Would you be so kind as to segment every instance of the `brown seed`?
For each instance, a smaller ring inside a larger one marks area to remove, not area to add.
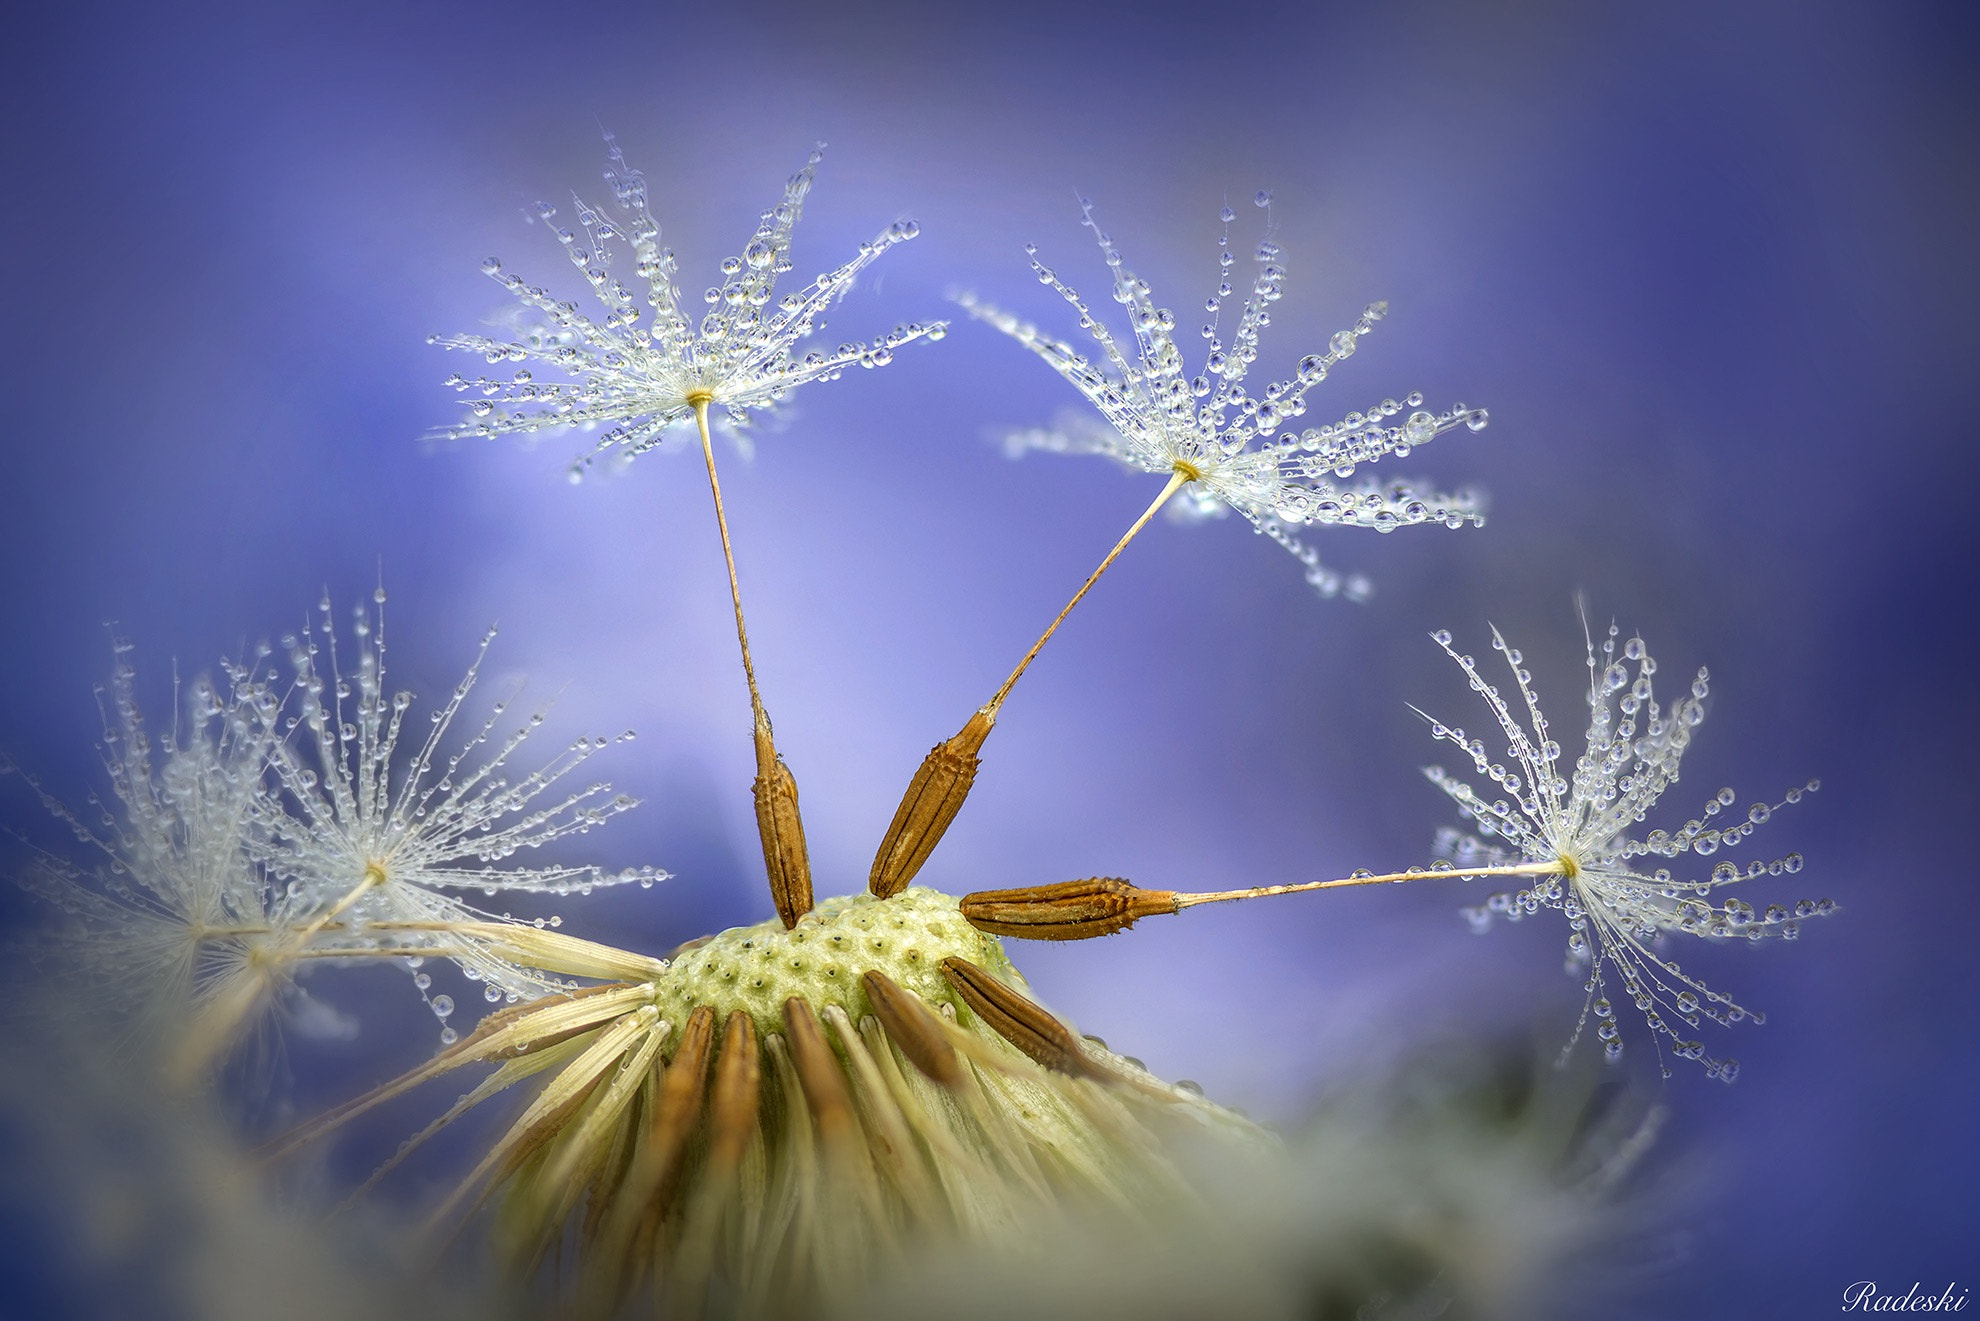
[[[827,1041],[817,1012],[801,997],[791,997],[784,1006],[789,1061],[814,1122],[830,1183],[839,1192],[849,1191],[858,1199],[867,1224],[885,1234],[886,1222],[871,1149],[855,1109],[851,1089],[839,1059]],[[793,1117],[802,1124],[801,1114]]]
[[[1044,1067],[1078,1077],[1108,1080],[1113,1074],[1087,1056],[1076,1035],[1045,1009],[975,964],[961,958],[951,957],[941,960],[941,971],[970,1009],[1019,1050]]]
[[[800,997],[790,997],[783,1005],[792,1061],[822,1139],[829,1149],[845,1146],[855,1135],[857,1124],[850,1094],[837,1060],[823,1034],[816,1012]]]
[[[755,741],[758,775],[753,785],[756,815],[773,902],[787,930],[813,908],[813,891],[794,775],[776,752],[767,718],[759,712],[755,732]]]
[[[694,1009],[685,1022],[670,1065],[654,1065],[659,1081],[651,1093],[650,1112],[641,1143],[617,1157],[625,1164],[615,1177],[600,1177],[584,1229],[585,1238],[593,1243],[593,1267],[581,1285],[590,1297],[584,1313],[608,1314],[647,1268],[639,1245],[649,1243],[670,1212],[685,1166],[684,1157],[700,1116],[714,1013],[705,1006]]]
[[[705,1153],[696,1179],[678,1219],[680,1234],[665,1265],[667,1279],[663,1294],[672,1301],[660,1314],[684,1317],[705,1315],[704,1296],[712,1275],[717,1245],[734,1230],[729,1210],[736,1205],[735,1197],[748,1178],[746,1157],[758,1128],[763,1056],[754,1024],[748,1012],[734,1009],[726,1019],[704,1121]],[[599,1317],[634,1314],[602,1306],[578,1315]]]
[[[961,1062],[933,1013],[914,995],[904,990],[878,970],[871,970],[862,975],[861,980],[875,1015],[892,1040],[915,1067],[937,1083],[951,1090],[961,1089],[965,1081]]]
[[[641,1208],[643,1218],[656,1224],[666,1216],[684,1165],[683,1157],[701,1111],[713,1034],[714,1010],[700,1005],[688,1016],[673,1057],[662,1075],[646,1143],[625,1183],[624,1193],[629,1205]]]
[[[978,710],[955,736],[931,749],[912,779],[876,855],[869,877],[869,891],[881,899],[891,897],[910,883],[939,842],[969,794],[980,763],[978,754],[996,719],[990,707]]]
[[[1121,878],[1093,878],[1032,887],[970,893],[959,902],[962,915],[978,929],[1001,936],[1043,940],[1079,940],[1113,934],[1131,927],[1139,918],[1178,912],[1177,897],[1173,891],[1144,890]]]
[[[709,1148],[708,1165],[712,1172],[732,1172],[742,1158],[747,1143],[758,1122],[761,1064],[753,1021],[745,1011],[735,1009],[727,1018],[708,1113]]]

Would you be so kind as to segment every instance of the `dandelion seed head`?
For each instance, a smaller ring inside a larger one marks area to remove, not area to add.
[[[1601,643],[1587,643],[1589,723],[1584,747],[1570,767],[1540,707],[1524,657],[1494,629],[1491,642],[1509,669],[1514,696],[1509,699],[1443,629],[1432,635],[1488,706],[1505,749],[1501,754],[1459,726],[1431,719],[1432,736],[1458,748],[1491,788],[1482,791],[1439,766],[1426,767],[1425,775],[1453,799],[1476,832],[1440,831],[1438,850],[1463,865],[1554,864],[1555,870],[1516,892],[1498,892],[1464,913],[1477,932],[1551,908],[1568,919],[1567,969],[1587,982],[1587,999],[1575,1037],[1591,1022],[1606,1055],[1616,1059],[1624,1050],[1611,993],[1627,998],[1676,1057],[1701,1061],[1709,1075],[1731,1082],[1737,1075],[1738,1061],[1707,1057],[1704,1044],[1688,1035],[1706,1019],[1725,1025],[1764,1017],[1713,990],[1662,952],[1665,937],[1678,933],[1716,940],[1796,939],[1800,920],[1835,910],[1829,899],[1755,909],[1741,897],[1708,903],[1713,893],[1747,881],[1799,872],[1800,853],[1741,864],[1722,860],[1702,877],[1679,861],[1737,848],[1782,808],[1820,787],[1817,780],[1736,813],[1737,793],[1724,787],[1681,827],[1633,834],[1678,775],[1682,757],[1704,719],[1710,679],[1704,668],[1667,708],[1655,694],[1656,662],[1640,637],[1626,638],[1612,625]],[[1678,869],[1654,864],[1658,858],[1678,862]]]
[[[1459,404],[1439,412],[1426,409],[1421,393],[1387,399],[1325,426],[1296,428],[1308,408],[1307,396],[1387,313],[1387,303],[1371,303],[1351,327],[1335,334],[1324,352],[1301,358],[1295,375],[1250,394],[1246,381],[1286,278],[1280,247],[1268,233],[1253,252],[1254,276],[1229,329],[1222,320],[1235,291],[1229,225],[1236,213],[1224,208],[1217,290],[1205,303],[1203,369],[1190,376],[1176,342],[1180,318],[1155,302],[1147,281],[1131,271],[1109,235],[1098,228],[1090,203],[1082,202],[1082,222],[1093,233],[1112,276],[1112,300],[1127,309],[1134,339],[1121,342],[1081,294],[1027,248],[1035,274],[1066,301],[1099,348],[1099,360],[969,293],[957,296],[965,310],[1031,349],[1085,397],[1101,415],[1068,415],[1054,428],[1011,432],[1003,443],[1012,456],[1031,450],[1103,455],[1138,471],[1189,476],[1179,507],[1201,518],[1234,510],[1297,558],[1321,595],[1366,596],[1367,583],[1326,568],[1291,529],[1318,525],[1359,526],[1385,532],[1422,523],[1458,527],[1483,524],[1483,501],[1475,492],[1437,493],[1400,482],[1351,481],[1359,469],[1386,456],[1402,457],[1448,430],[1484,428],[1488,414]]]
[[[110,681],[98,694],[103,723],[99,750],[110,793],[88,795],[89,812],[80,815],[11,763],[0,759],[0,769],[18,775],[82,849],[84,861],[34,845],[18,882],[56,909],[66,930],[36,943],[37,955],[61,961],[76,990],[71,1005],[87,1017],[107,1021],[145,1052],[175,1051],[198,1039],[200,1055],[231,1046],[293,992],[294,959],[289,955],[295,905],[248,849],[255,798],[275,745],[269,732],[237,718],[209,681],[196,678],[180,692],[180,711],[163,732],[154,734],[140,707],[131,643],[117,638]]]
[[[294,1135],[300,1142],[406,1089],[458,1068],[496,1062],[496,1070],[407,1146],[387,1169],[460,1114],[529,1078],[536,1081],[520,1116],[443,1204],[440,1222],[485,1199],[499,1200],[497,1247],[517,1262],[538,1262],[578,1234],[583,1268],[569,1274],[576,1313],[611,1316],[642,1292],[673,1314],[797,1315],[852,1298],[878,1273],[956,1231],[984,1250],[1024,1250],[1048,1209],[1075,1205],[1134,1216],[1195,1197],[1176,1143],[1202,1142],[1230,1159],[1263,1159],[1278,1148],[1271,1135],[1186,1088],[1163,1083],[1028,1000],[996,937],[973,930],[947,895],[912,887],[884,900],[867,895],[825,901],[787,931],[780,920],[724,932],[658,961],[524,928],[513,952],[542,966],[623,978],[498,1010],[428,1064]]]
[[[357,654],[346,660],[327,598],[302,630],[283,639],[288,672],[235,669],[233,705],[268,747],[264,780],[251,799],[246,848],[300,909],[342,922],[322,934],[367,949],[378,944],[363,928],[386,923],[395,946],[443,948],[474,974],[505,990],[532,996],[559,985],[496,956],[480,941],[449,928],[488,920],[458,896],[467,891],[571,895],[630,880],[649,884],[661,874],[649,868],[608,873],[584,864],[515,865],[516,856],[595,828],[636,803],[601,781],[579,783],[575,775],[598,752],[631,736],[577,738],[532,770],[516,765],[528,741],[542,730],[542,711],[515,718],[505,698],[450,751],[447,742],[474,690],[495,631],[485,634],[473,663],[423,728],[408,738],[415,698],[387,687],[383,598],[355,608],[349,628]],[[431,926],[429,936],[403,930],[407,924]]]
[[[822,155],[816,149],[739,253],[720,263],[721,283],[706,288],[699,313],[676,286],[677,259],[661,242],[644,175],[627,164],[615,140],[607,134],[609,208],[573,198],[568,226],[556,206],[541,203],[536,210],[604,311],[591,314],[506,271],[498,258],[488,258],[481,269],[515,296],[519,313],[508,339],[474,334],[431,337],[431,344],[476,355],[504,373],[450,376],[448,386],[470,397],[465,421],[434,433],[444,440],[606,425],[607,431],[570,471],[576,481],[599,455],[614,451],[639,455],[659,444],[666,427],[691,416],[697,404],[715,405],[734,426],[746,426],[753,411],[773,406],[801,384],[839,378],[849,367],[875,368],[891,363],[895,350],[918,339],[941,339],[946,323],[905,322],[872,341],[853,341],[798,354],[797,345],[821,326],[820,315],[849,291],[861,272],[888,249],[919,235],[915,221],[897,221],[860,246],[854,258],[792,292],[776,295],[778,277],[791,271],[790,242]],[[531,363],[551,368],[567,380],[538,380]],[[626,281],[644,285],[643,299]]]

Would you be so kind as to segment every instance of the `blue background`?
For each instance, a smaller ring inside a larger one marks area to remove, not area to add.
[[[1972,829],[1975,269],[1975,23],[1959,5],[1247,5],[1228,13],[1125,5],[487,6],[51,6],[9,22],[0,75],[5,412],[0,492],[0,742],[72,801],[92,782],[93,686],[108,669],[106,622],[135,640],[149,709],[169,710],[169,681],[298,624],[326,585],[342,610],[385,580],[394,683],[443,697],[491,620],[503,626],[485,678],[555,702],[558,731],[640,731],[602,765],[645,806],[584,842],[586,858],[676,871],[662,888],[562,905],[568,929],[649,949],[768,913],[750,819],[747,720],[704,483],[691,455],[651,454],[614,479],[565,484],[576,437],[429,447],[419,437],[460,414],[441,378],[467,364],[423,342],[505,310],[482,258],[544,283],[570,274],[529,204],[578,192],[603,201],[601,124],[644,172],[691,296],[741,244],[814,139],[831,143],[795,243],[799,278],[827,268],[896,217],[922,223],[830,317],[833,341],[946,314],[960,286],[1075,335],[1069,315],[1023,266],[1022,243],[1096,296],[1105,270],[1077,218],[1078,193],[1187,327],[1212,283],[1217,207],[1231,200],[1242,254],[1263,218],[1246,200],[1269,187],[1289,277],[1254,380],[1279,379],[1376,297],[1392,315],[1314,395],[1313,423],[1409,390],[1490,407],[1493,423],[1382,467],[1492,494],[1484,531],[1319,532],[1323,558],[1376,580],[1367,606],[1316,601],[1289,558],[1240,524],[1154,525],[1081,609],[1008,704],[972,802],[923,877],[952,891],[1112,873],[1164,888],[1225,888],[1419,864],[1449,810],[1415,768],[1444,756],[1405,702],[1482,730],[1483,712],[1424,634],[1443,626],[1484,657],[1489,619],[1527,653],[1559,730],[1580,722],[1577,594],[1647,639],[1671,681],[1709,664],[1714,707],[1660,825],[1680,822],[1723,782],[1749,802],[1819,774],[1825,788],[1753,841],[1809,865],[1751,902],[1832,895],[1845,911],[1788,946],[1677,952],[1688,968],[1771,1017],[1707,1041],[1746,1064],[1731,1090],[1679,1066],[1663,1155],[1693,1189],[1630,1289],[1640,1315],[1828,1315],[1850,1281],[1972,1287],[1976,1270]],[[763,684],[800,786],[820,892],[856,890],[907,776],[928,746],[956,729],[1160,484],[1093,459],[1003,458],[993,437],[1080,402],[1039,363],[983,326],[965,323],[880,371],[805,389],[725,478]],[[1015,951],[1043,998],[1161,1072],[1266,1116],[1447,1037],[1529,1030],[1557,1045],[1580,1006],[1552,919],[1473,938],[1455,912],[1482,892],[1437,882],[1200,911],[1103,942]],[[383,974],[357,1043],[293,1047],[304,1088],[341,1096],[432,1049],[412,991]],[[1652,1074],[1646,1033],[1624,1019],[1636,1069]],[[7,818],[47,829],[14,787]]]

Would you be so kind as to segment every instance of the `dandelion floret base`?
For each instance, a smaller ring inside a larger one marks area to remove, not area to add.
[[[673,963],[674,975],[661,985],[657,1003],[664,1018],[681,1023],[696,1006],[710,1006],[720,1020],[737,1008],[751,1015],[760,1033],[784,1032],[783,1006],[791,996],[802,998],[818,1011],[837,1004],[855,1021],[872,1012],[859,978],[874,969],[931,1005],[955,1003],[954,994],[938,967],[945,957],[960,957],[1021,984],[997,937],[976,930],[959,914],[958,899],[918,885],[885,900],[863,893],[827,899],[789,931],[776,918],[754,926],[734,928],[679,956]]]

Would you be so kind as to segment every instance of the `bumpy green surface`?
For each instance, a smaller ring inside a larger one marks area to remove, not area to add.
[[[1016,976],[996,937],[977,931],[959,913],[956,899],[928,888],[912,887],[885,901],[864,893],[825,900],[788,932],[778,920],[726,931],[676,958],[656,1001],[663,1017],[678,1024],[698,1005],[714,1009],[718,1025],[735,1008],[750,1013],[759,1032],[784,1032],[783,1005],[791,996],[803,997],[816,1011],[838,1004],[855,1020],[871,1012],[859,977],[875,969],[932,1005],[954,1001],[953,992],[938,968],[942,958],[961,957],[1003,976]]]

